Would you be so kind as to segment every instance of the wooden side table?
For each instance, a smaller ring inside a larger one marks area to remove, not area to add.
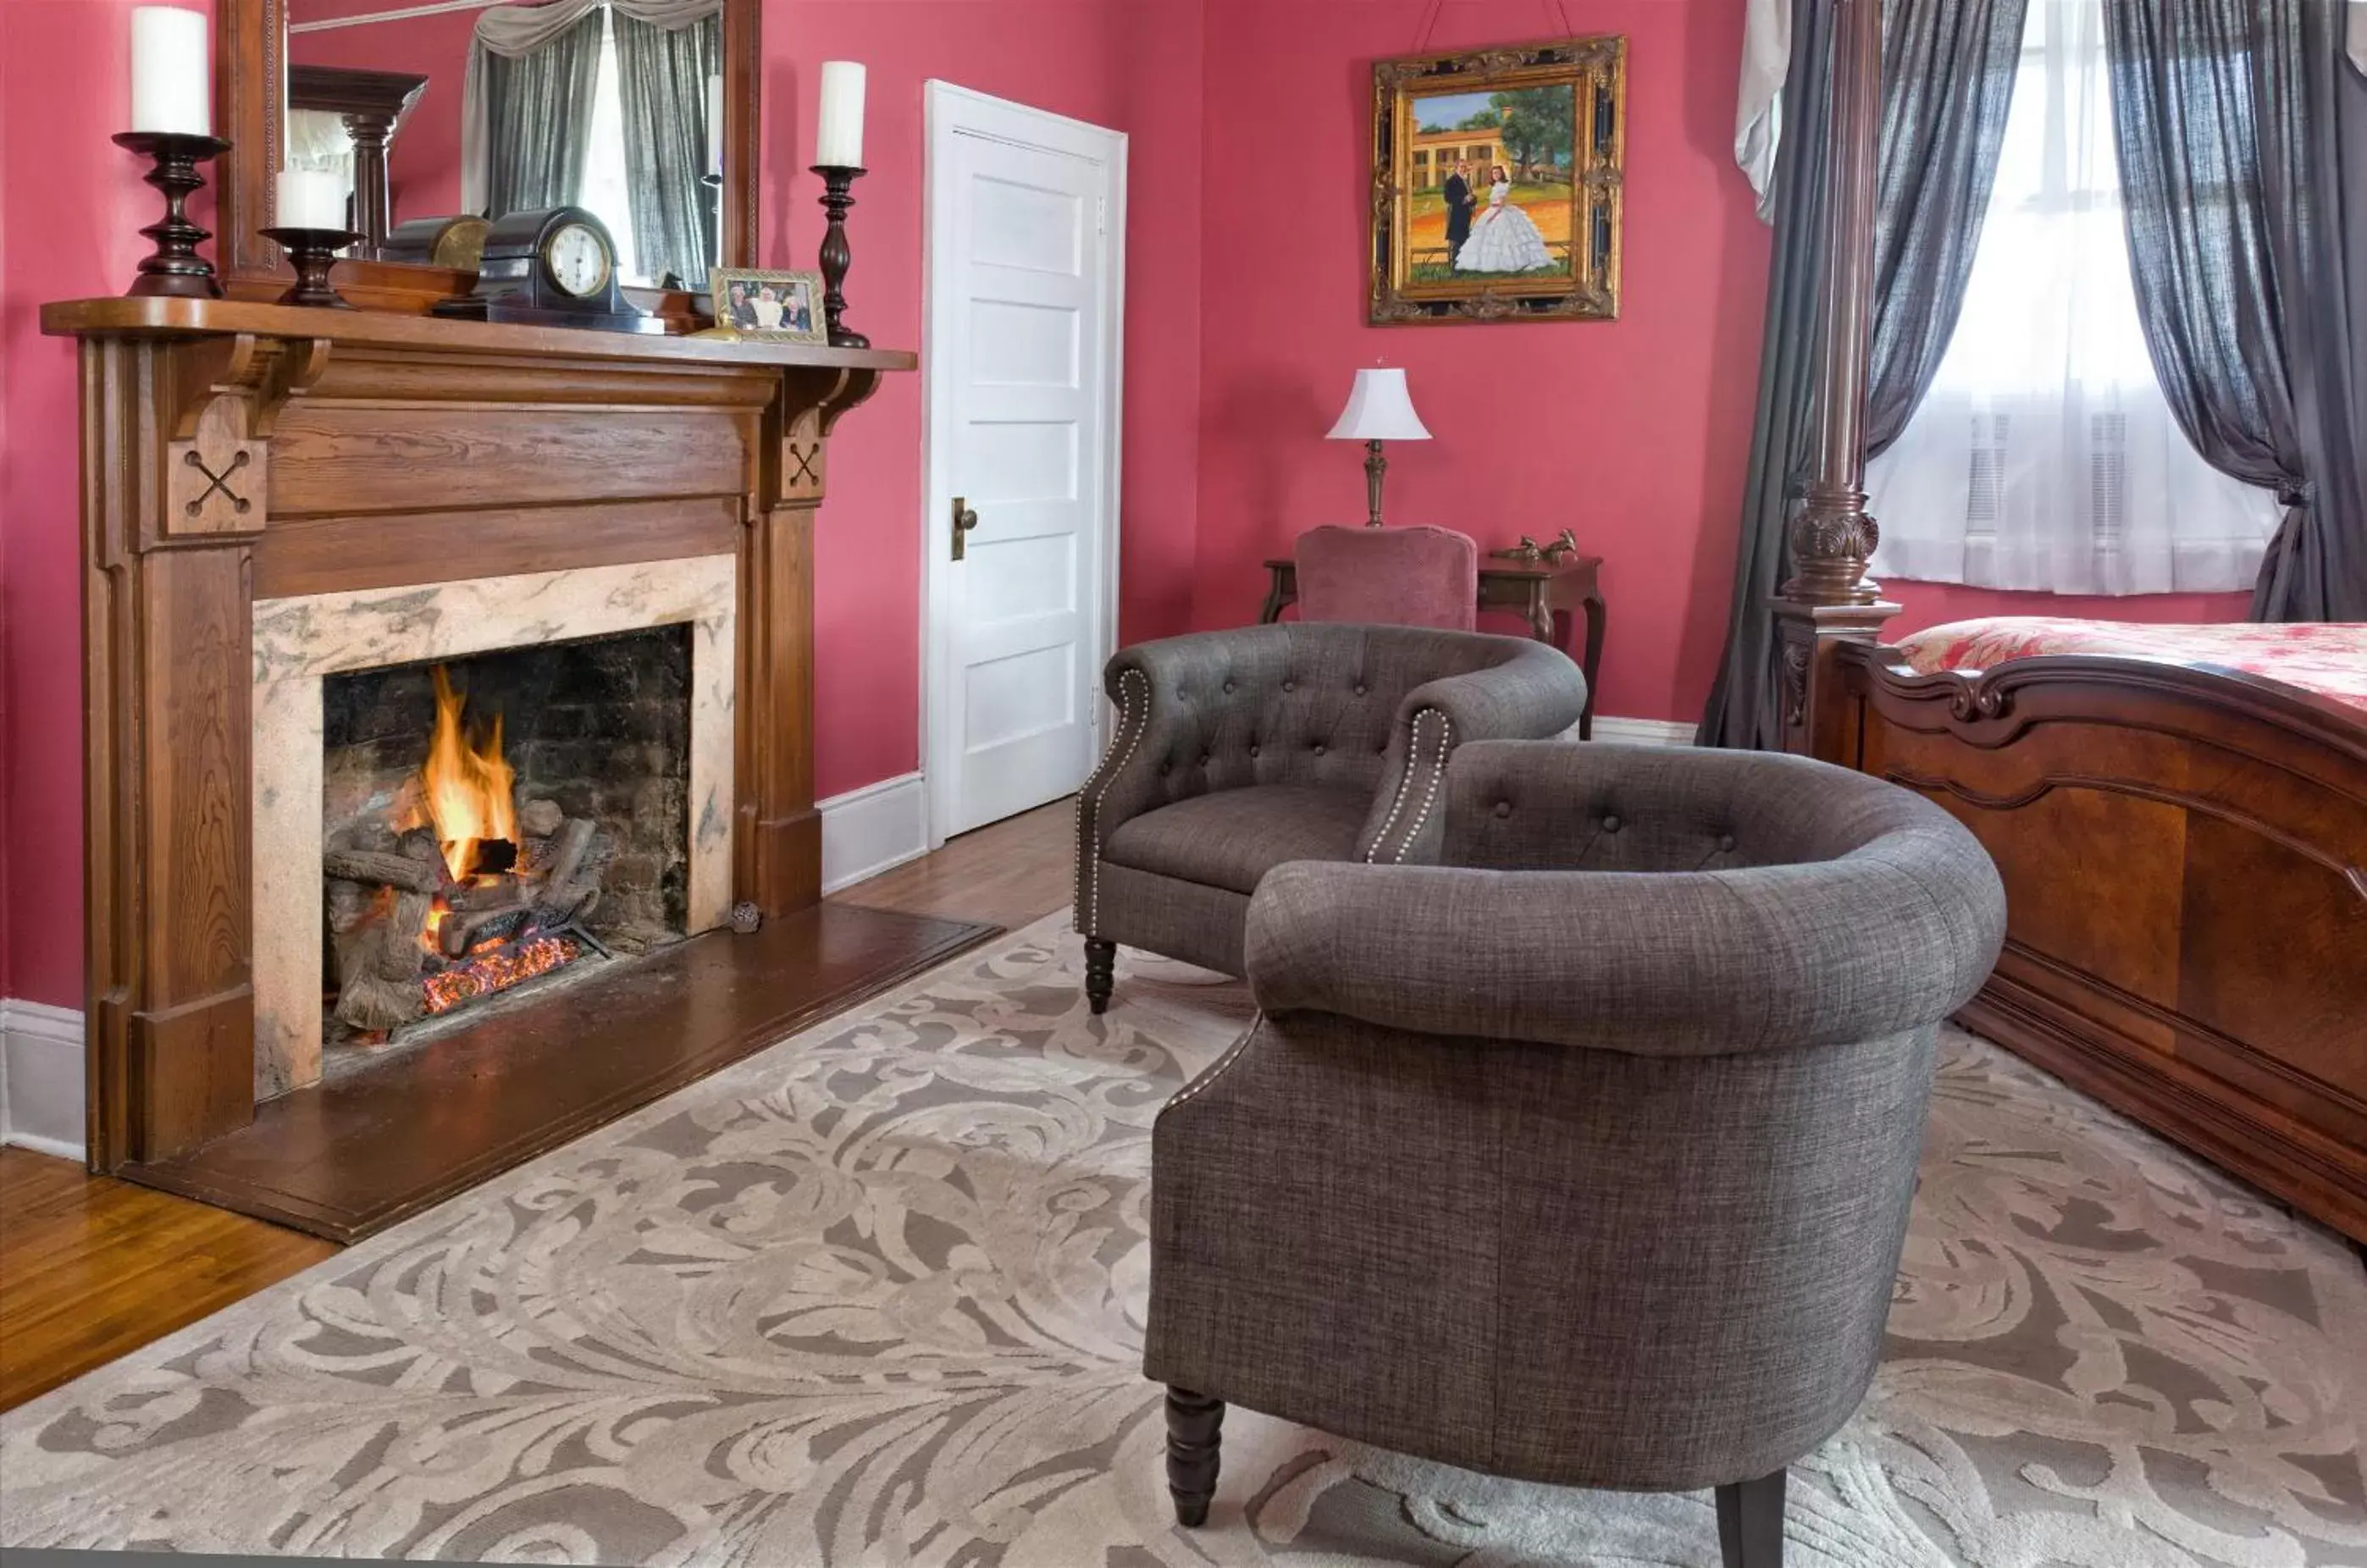
[[[1581,739],[1591,739],[1598,698],[1600,661],[1606,621],[1606,607],[1599,585],[1600,557],[1577,556],[1551,564],[1488,559],[1478,568],[1477,603],[1478,610],[1509,610],[1524,616],[1534,638],[1568,651],[1576,616],[1582,612],[1585,622],[1583,651],[1576,655],[1587,682],[1587,695],[1580,729]],[[1260,615],[1261,624],[1274,623],[1298,596],[1294,559],[1268,558],[1269,591]]]

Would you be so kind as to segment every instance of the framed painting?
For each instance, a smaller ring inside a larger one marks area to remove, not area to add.
[[[1625,131],[1625,38],[1605,35],[1450,54],[1379,60],[1374,69],[1370,320],[1373,324],[1615,319],[1618,310]]]

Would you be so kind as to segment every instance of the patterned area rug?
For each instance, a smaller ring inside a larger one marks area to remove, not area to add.
[[[1242,987],[1142,957],[1121,960],[1119,1005],[1098,1021],[1081,1004],[1082,947],[1055,919],[740,1065],[0,1419],[0,1539],[13,1544],[607,1563],[1105,1565],[1715,1564],[1718,1553],[1708,1495],[1621,1496],[1495,1482],[1234,1412],[1210,1527],[1173,1529],[1161,1483],[1157,1393],[1138,1377],[1150,1122],[1160,1103],[1236,1036],[1248,1013]],[[1860,1416],[1795,1471],[1786,1532],[1801,1568],[2367,1564],[2358,1393],[2367,1375],[2367,1281],[2352,1251],[1976,1039],[1949,1038],[1885,1369]]]

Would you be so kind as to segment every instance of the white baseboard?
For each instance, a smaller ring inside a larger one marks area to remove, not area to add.
[[[1593,739],[1600,741],[1633,745],[1691,746],[1694,742],[1696,727],[1683,722],[1613,716],[1598,715],[1593,723]]]
[[[25,1000],[0,999],[0,1142],[79,1161],[85,1157],[84,1018],[78,1010]]]
[[[821,821],[822,891],[827,894],[866,879],[925,853],[928,850],[924,774],[916,772],[886,780],[818,802]]]

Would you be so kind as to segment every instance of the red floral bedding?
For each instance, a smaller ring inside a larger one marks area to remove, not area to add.
[[[2016,658],[2067,654],[2108,655],[2230,668],[2282,682],[2367,711],[2367,624],[2218,625],[2147,625],[2051,617],[1990,617],[1946,624],[1912,634],[1897,646],[1918,672],[1985,670]]]

